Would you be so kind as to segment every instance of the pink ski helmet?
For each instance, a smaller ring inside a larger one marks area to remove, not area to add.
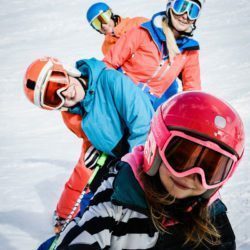
[[[174,176],[181,177],[196,173],[200,174],[203,185],[208,189],[218,190],[233,174],[244,152],[244,129],[242,121],[238,114],[230,105],[218,98],[210,94],[198,91],[191,91],[189,92],[184,92],[175,96],[158,108],[157,112],[153,118],[151,124],[151,128],[145,145],[144,154],[144,164],[143,168],[146,173],[150,175],[155,175],[162,161]],[[191,154],[195,150],[200,152],[205,149],[206,154],[199,154],[199,164],[187,166],[187,162],[174,160],[179,157],[172,158],[178,150],[177,144],[186,147],[185,151]],[[211,163],[211,158],[215,160]]]

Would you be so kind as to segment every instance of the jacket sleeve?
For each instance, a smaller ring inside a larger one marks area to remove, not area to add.
[[[79,196],[86,184],[88,180],[91,173],[90,169],[86,168],[84,161],[84,156],[86,151],[90,146],[91,144],[85,134],[81,128],[81,124],[82,116],[78,115],[67,112],[61,112],[62,117],[65,124],[75,135],[83,140],[80,158],[75,166],[73,171],[70,177],[66,183],[63,191],[57,205],[56,211],[58,216],[62,218],[67,218]],[[79,209],[73,214],[76,215]]]
[[[200,70],[199,58],[199,54],[198,50],[194,50],[196,51],[190,51],[186,52],[187,54],[187,60],[184,66],[182,73],[182,79],[183,91],[192,90],[199,90],[201,89]]]
[[[70,177],[66,183],[56,208],[57,215],[61,217],[62,218],[67,218],[75,204],[81,193],[86,185],[88,181],[92,171],[86,167],[85,166],[84,160],[85,148],[85,142],[83,142],[81,154],[79,159]],[[74,217],[78,212],[80,208],[81,207],[78,207],[73,216]]]
[[[111,79],[109,79],[111,90],[113,93],[116,108],[121,118],[124,122],[129,131],[128,144],[129,142],[129,151],[132,151],[133,147],[139,145],[144,145],[150,126],[150,122],[153,115],[154,111],[149,99],[143,91],[139,88],[131,81],[129,77],[119,72],[112,70],[114,73]]]
[[[106,65],[110,68],[114,68],[116,69],[122,66],[124,62],[128,60],[138,48],[143,41],[144,39],[145,31],[143,30],[139,27],[132,29],[122,36],[111,49],[106,55],[103,60]]]

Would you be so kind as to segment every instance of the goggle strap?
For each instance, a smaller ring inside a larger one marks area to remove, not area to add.
[[[53,64],[50,59],[44,66],[41,71],[36,82],[36,85],[34,91],[34,104],[39,107],[41,107],[41,99],[42,93],[41,93],[43,85],[44,85],[48,72],[52,69],[53,65]]]

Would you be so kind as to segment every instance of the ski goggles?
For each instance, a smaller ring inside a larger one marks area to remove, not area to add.
[[[102,29],[102,24],[108,24],[111,18],[112,14],[111,10],[110,9],[108,10],[104,12],[103,12],[97,16],[92,20],[91,24],[93,28],[99,31]]]
[[[196,20],[199,16],[201,8],[200,8],[199,4],[198,4],[195,2],[187,0],[177,0],[173,2],[172,8],[173,12],[177,15],[183,15],[186,11],[189,19],[190,20]]]
[[[199,174],[201,177],[201,183],[205,189],[212,189],[220,186],[227,181],[231,174],[234,170],[237,165],[237,157],[234,155],[223,149],[216,144],[210,141],[205,141],[195,138],[184,133],[179,131],[171,131],[171,135],[166,142],[162,149],[159,148],[159,152],[163,162],[172,175],[178,177],[182,177],[187,176],[193,174]]]
[[[48,73],[41,90],[41,105],[42,107],[54,110],[58,110],[59,109],[63,106],[65,102],[65,98],[62,94],[62,92],[68,88],[70,84],[68,75],[61,65],[57,65],[56,68],[54,65],[53,69],[49,70]]]

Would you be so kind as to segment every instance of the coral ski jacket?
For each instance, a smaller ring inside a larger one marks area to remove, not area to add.
[[[105,35],[105,39],[102,46],[102,51],[104,55],[106,55],[114,44],[116,43],[119,38],[132,28],[135,27],[137,27],[143,23],[148,21],[148,19],[143,17],[136,17],[132,18],[126,17],[128,18],[120,18],[118,23],[116,27],[114,27],[114,33]]]
[[[83,76],[88,77],[88,89],[84,98],[80,103],[69,110],[69,112],[62,112],[63,119],[68,128],[83,140],[82,152],[79,160],[70,178],[65,185],[65,188],[59,201],[57,207],[57,214],[63,218],[67,217],[88,180],[91,173],[91,171],[85,167],[84,158],[86,150],[90,146],[90,142],[95,148],[109,155],[116,157],[121,157],[126,153],[131,151],[134,146],[144,144],[150,126],[150,122],[154,111],[148,97],[125,75],[113,69],[107,69],[103,62],[93,58],[88,60],[81,60],[76,63],[76,66]]]
[[[199,59],[199,46],[198,42],[186,36],[182,36],[176,41],[181,53],[175,57],[174,61],[170,66],[168,54],[166,50],[166,39],[162,27],[162,20],[167,17],[165,11],[154,15],[152,19],[148,22],[144,23],[138,28],[134,28],[121,37],[108,53],[103,60],[108,67],[119,69],[133,80],[135,84],[142,83],[149,87],[151,93],[159,97],[160,97],[177,77],[181,78],[182,82],[183,90],[201,90]]]

